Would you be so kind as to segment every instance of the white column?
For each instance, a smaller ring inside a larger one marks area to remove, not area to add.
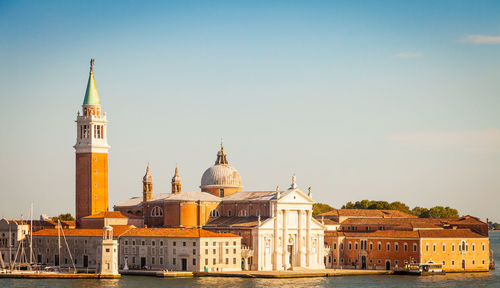
[[[311,212],[310,210],[306,210],[306,253],[306,267],[309,267],[310,265],[310,259],[311,241],[311,229],[310,224],[311,216]]]
[[[287,226],[286,216],[287,218],[286,210],[283,210],[283,228],[282,245],[282,249],[283,253],[282,262],[284,270],[286,270],[287,264],[287,240],[286,242],[287,234]]]
[[[274,212],[274,241],[273,262],[273,270],[278,270],[278,225],[278,216],[277,203],[275,203]]]
[[[302,249],[302,224],[303,212],[302,210],[298,210],[298,238],[296,242],[296,245],[298,245],[298,261],[297,263],[299,267],[302,267],[303,263],[302,262],[302,254],[303,256]]]

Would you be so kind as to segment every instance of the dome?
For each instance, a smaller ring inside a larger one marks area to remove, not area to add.
[[[221,150],[217,154],[217,159],[214,165],[207,169],[202,176],[200,189],[213,187],[216,188],[242,188],[242,183],[241,176],[237,170],[228,164],[227,156],[221,143]]]
[[[232,187],[242,187],[242,182],[241,177],[238,171],[234,168],[227,164],[218,164],[212,166],[206,170],[203,174],[201,181],[201,188],[209,186]]]

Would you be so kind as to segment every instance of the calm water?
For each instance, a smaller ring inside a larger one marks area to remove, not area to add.
[[[500,268],[488,273],[456,274],[451,274],[440,276],[417,277],[413,276],[349,276],[330,278],[280,279],[250,279],[228,278],[204,278],[167,279],[152,277],[125,276],[117,280],[96,280],[92,279],[70,280],[38,280],[16,279],[0,279],[0,287],[25,287],[29,286],[38,287],[114,287],[122,288],[127,287],[193,287],[205,287],[216,288],[240,286],[245,287],[260,287],[279,286],[284,287],[288,286],[299,287],[381,287],[385,288],[396,287],[472,287],[476,288],[483,287],[500,287]],[[498,268],[500,264],[500,232],[492,232],[490,236],[490,245],[495,252],[494,256]]]

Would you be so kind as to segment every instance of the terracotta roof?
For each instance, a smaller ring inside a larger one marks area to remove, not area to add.
[[[365,237],[376,238],[380,237],[401,238],[418,238],[419,236],[418,231],[393,230],[375,230],[377,231],[357,232],[353,232],[345,231],[343,232],[344,236],[349,237]]]
[[[103,229],[81,229],[61,229],[66,237],[103,237]],[[135,226],[131,225],[117,225],[113,227],[113,235],[116,237],[123,233],[129,229],[134,229]],[[33,236],[58,236],[58,229],[44,229],[33,233]],[[61,235],[62,237],[62,232]]]
[[[318,215],[319,216],[335,216],[340,217],[338,216],[349,217],[374,217],[383,218],[387,217],[408,218],[415,218],[417,217],[397,210],[387,210],[365,209],[335,209]]]
[[[439,230],[422,230],[418,231],[420,235],[420,237],[425,238],[487,238],[487,236],[484,236],[469,229],[443,229]]]
[[[203,229],[193,228],[136,228],[131,225],[118,225],[113,227],[113,234],[115,238],[119,236],[122,237],[182,237],[187,238],[210,237],[241,237],[236,235],[225,233],[217,233],[209,231]],[[67,237],[102,237],[103,233],[103,229],[63,229],[64,235]],[[57,229],[47,229],[32,233],[35,236],[58,236],[58,232]]]
[[[341,225],[344,227],[347,226],[357,226],[361,225],[372,226],[379,226],[379,225],[396,227],[402,229],[404,229],[440,228],[451,225],[458,225],[462,224],[467,225],[474,224],[479,225],[486,224],[474,217],[463,217],[461,218],[350,218],[343,221]]]
[[[322,218],[316,218],[316,220],[317,220],[321,223],[325,225],[340,225],[340,223],[336,221],[326,218],[320,219]]]
[[[324,237],[337,237],[344,236],[344,233],[339,231],[333,231],[328,230],[324,231]]]
[[[100,212],[100,213],[84,217],[82,218],[85,219],[104,218],[128,218],[119,211],[106,211],[104,212]]]
[[[254,227],[258,225],[258,217],[254,216],[246,217],[231,216],[227,217],[228,216],[222,216],[224,217],[211,218],[208,223],[207,223],[203,226],[214,227]],[[261,217],[261,222],[263,222],[269,218],[270,217]]]
[[[147,202],[158,201],[197,201],[218,202],[222,199],[209,193],[203,192],[183,192],[181,193],[165,193],[154,195],[152,199]],[[120,202],[113,207],[122,207],[141,206],[143,202],[143,197],[134,197],[127,200]]]

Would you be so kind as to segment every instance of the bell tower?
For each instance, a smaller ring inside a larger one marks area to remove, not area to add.
[[[143,202],[146,202],[152,199],[153,193],[153,181],[152,176],[150,172],[150,168],[148,163],[146,170],[146,172],[143,178]]]
[[[174,194],[176,194],[181,193],[182,189],[182,180],[180,176],[179,177],[178,167],[176,166],[174,175],[171,182],[172,188],[171,192]]]
[[[108,211],[108,151],[110,147],[107,142],[107,125],[106,114],[101,110],[101,106],[95,82],[93,68],[95,59],[91,59],[89,77],[81,114],[78,112],[76,121],[77,125],[77,138],[74,147],[76,154],[76,219],[78,225],[81,218],[102,212]]]

